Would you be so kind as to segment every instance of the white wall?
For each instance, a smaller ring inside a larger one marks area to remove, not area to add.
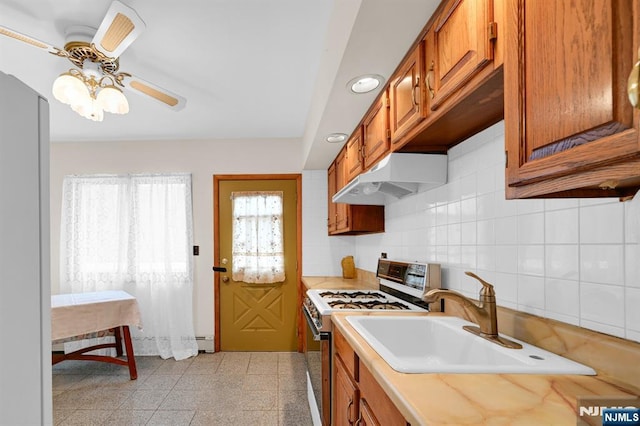
[[[335,236],[329,237],[327,225],[328,217],[328,200],[327,193],[328,189],[327,170],[308,170],[303,172],[302,184],[303,188],[303,267],[302,272],[304,276],[342,276],[341,260],[344,256],[355,255],[355,241],[353,236]]]
[[[354,237],[356,266],[374,272],[380,251],[386,251],[390,258],[437,262],[443,265],[444,286],[477,298],[479,287],[474,280],[462,274],[469,269],[495,285],[499,305],[554,319],[640,342],[640,253],[636,230],[632,229],[628,203],[621,203],[616,199],[504,200],[504,129],[502,121],[449,151],[449,172],[447,185],[394,202],[386,207],[386,233]],[[304,256],[313,256],[308,250]]]
[[[200,255],[194,258],[194,322],[196,335],[212,337],[214,333],[213,300],[213,206],[213,174],[226,174],[300,173],[301,166],[299,140],[287,139],[286,140],[254,141],[235,140],[223,141],[187,141],[183,142],[157,141],[76,143],[55,143],[51,145],[51,236],[52,290],[54,294],[59,292],[59,241],[62,180],[65,175],[76,174],[112,173],[116,174],[154,172],[192,172],[194,244],[200,246]]]

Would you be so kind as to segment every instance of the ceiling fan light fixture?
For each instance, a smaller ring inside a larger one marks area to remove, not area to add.
[[[66,72],[57,77],[53,84],[52,91],[55,98],[59,101],[65,104],[72,105],[85,102],[90,98],[90,92],[84,81],[79,77],[70,72]]]
[[[71,109],[86,118],[95,121],[102,121],[106,112],[117,114],[125,114],[129,112],[129,105],[127,99],[120,89],[115,86],[117,80],[108,73],[100,77],[96,67],[88,66],[86,72],[79,69],[72,69],[60,75],[54,82],[52,89],[55,98],[61,102],[70,105]]]
[[[59,101],[72,107],[73,111],[82,111],[81,115],[91,119],[102,119],[104,111],[119,114],[126,114],[129,110],[128,102],[120,88],[125,88],[160,102],[174,111],[181,111],[186,106],[186,99],[168,90],[125,72],[119,72],[119,60],[121,55],[139,36],[145,30],[145,24],[136,11],[117,0],[113,0],[98,29],[82,25],[69,26],[66,30],[66,42],[63,49],[0,25],[0,37],[4,36],[42,50],[61,58],[66,58],[76,67],[61,75],[54,81],[52,89],[54,97]]]
[[[112,85],[104,87],[99,91],[96,99],[98,104],[104,111],[116,114],[125,114],[129,112],[129,105],[127,99],[120,89]]]

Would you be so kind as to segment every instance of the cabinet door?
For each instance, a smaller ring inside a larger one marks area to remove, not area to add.
[[[363,123],[364,153],[364,168],[365,170],[374,164],[384,155],[389,152],[389,139],[388,108],[388,98],[387,93],[385,90],[371,108]]]
[[[335,160],[330,166],[328,170],[328,230],[329,234],[335,232],[337,228],[337,213],[336,204],[332,202],[332,197],[337,191],[336,168]]]
[[[380,424],[373,413],[373,412],[366,400],[367,399],[360,399],[360,415],[359,419],[358,426],[380,426]]]
[[[346,149],[343,149],[335,160],[336,170],[337,191],[341,190],[347,182],[346,177],[346,169],[345,165],[346,153]],[[336,231],[346,230],[349,226],[349,222],[348,205],[344,203],[335,203],[336,215]]]
[[[410,129],[419,122],[425,118],[423,103],[424,71],[424,50],[423,43],[420,43],[399,67],[396,72],[392,77],[389,85],[390,115],[391,149],[394,150],[401,137]]]
[[[508,39],[505,55],[505,132],[507,155],[507,197],[514,198],[544,195],[583,188],[582,196],[590,196],[589,190],[598,195],[612,195],[597,188],[611,188],[639,174],[638,161],[640,147],[638,133],[638,116],[628,102],[626,92],[627,78],[634,63],[639,42],[638,29],[639,2],[623,0],[563,0],[544,2],[510,0],[508,4],[509,31],[515,35]]]
[[[353,380],[349,375],[340,357],[336,355],[334,358],[335,367],[334,368],[334,386],[333,409],[333,425],[353,425],[358,417],[359,409],[359,390]]]
[[[346,179],[347,183],[360,174],[363,170],[362,151],[362,128],[358,127],[346,144]]]
[[[482,69],[492,62],[493,56],[493,40],[496,34],[493,18],[493,0],[448,0],[427,36],[427,54],[432,53],[426,62],[429,95],[431,99],[430,106],[432,110],[436,110],[451,95]]]
[[[374,421],[373,424],[390,425],[406,425],[407,423],[404,417],[388,396],[383,389],[370,372],[361,362],[359,368],[359,385],[361,400],[366,400],[368,404],[370,421]]]

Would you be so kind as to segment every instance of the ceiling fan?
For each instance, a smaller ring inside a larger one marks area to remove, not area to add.
[[[67,40],[63,49],[0,25],[0,34],[47,51],[52,54],[69,60],[75,67],[57,77],[53,85],[53,95],[60,101],[70,105],[73,110],[84,117],[96,121],[102,121],[104,111],[119,114],[126,114],[129,110],[128,102],[121,89],[125,88],[156,100],[175,111],[183,109],[186,103],[186,99],[174,93],[128,73],[119,70],[119,57],[142,32],[145,28],[145,24],[135,10],[116,0],[110,6],[102,22],[97,30],[83,26],[70,27],[67,31]]]

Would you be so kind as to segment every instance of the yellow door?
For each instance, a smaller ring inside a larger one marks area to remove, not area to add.
[[[226,273],[220,273],[218,294],[219,322],[220,349],[224,351],[297,351],[298,285],[296,265],[297,261],[297,180],[295,176],[291,179],[259,180],[219,180],[218,191],[218,216],[217,231],[219,255],[215,263],[228,269]],[[249,283],[242,281],[234,281],[232,272],[234,264],[232,251],[233,237],[233,208],[232,195],[244,192],[255,192],[260,193],[266,191],[283,191],[283,215],[282,222],[284,249],[284,281],[273,283]]]

